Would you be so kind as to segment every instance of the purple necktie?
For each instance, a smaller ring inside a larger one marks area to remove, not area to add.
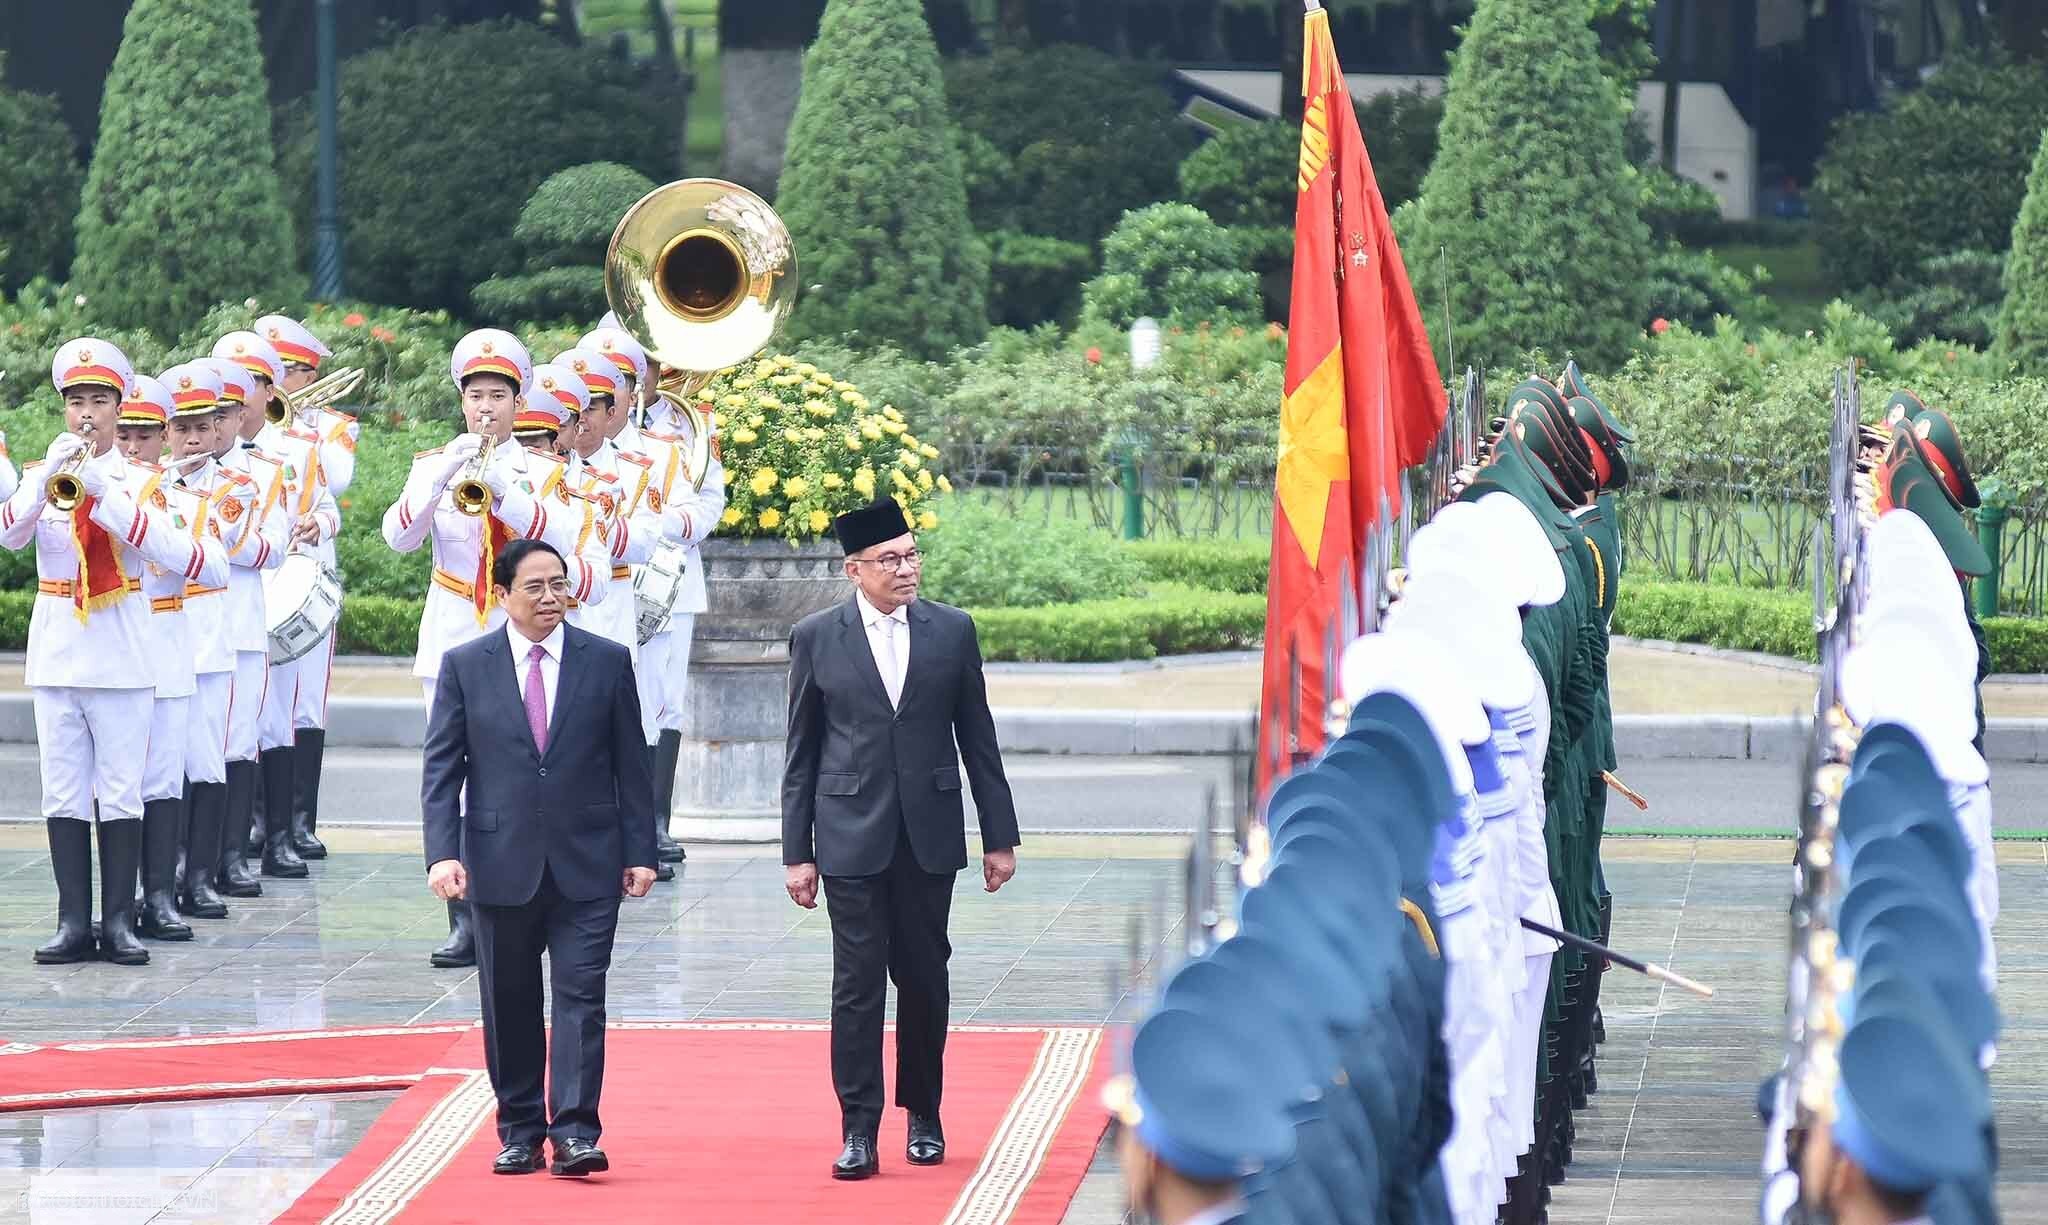
[[[537,751],[544,752],[547,746],[547,727],[548,723],[545,692],[541,664],[546,655],[545,647],[536,643],[529,652],[528,659],[530,665],[524,689],[524,706]]]

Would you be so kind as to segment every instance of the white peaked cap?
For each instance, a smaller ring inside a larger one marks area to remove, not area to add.
[[[1518,604],[1540,606],[1556,603],[1565,593],[1565,578],[1556,553],[1542,527],[1528,508],[1510,494],[1498,492],[1482,496],[1474,505],[1489,516],[1490,537],[1496,544],[1495,555],[1505,574],[1510,566],[1520,573],[1521,590],[1525,593]]]
[[[1950,671],[1940,650],[1900,628],[1860,641],[1842,660],[1840,695],[1851,718],[1861,726],[1893,721],[1913,732],[1927,747],[1938,774],[1946,781],[1963,784],[1983,783],[1989,771],[1973,744],[1976,729],[1971,674],[1957,675]]]
[[[1520,615],[1501,593],[1455,572],[1433,571],[1410,577],[1400,599],[1389,612],[1389,630],[1430,638],[1448,650],[1455,668],[1484,705],[1499,710],[1519,709],[1534,699],[1533,674],[1522,644]]]
[[[1497,557],[1499,544],[1488,515],[1472,503],[1453,502],[1440,509],[1432,519],[1417,530],[1408,543],[1403,565],[1408,582],[1427,574],[1444,573],[1467,579],[1510,605],[1518,607],[1523,595],[1520,567],[1503,568]]]
[[[1422,714],[1437,741],[1456,793],[1470,793],[1474,785],[1463,745],[1491,737],[1490,723],[1476,696],[1456,681],[1455,664],[1441,645],[1419,635],[1384,632],[1358,638],[1345,648],[1339,667],[1340,685],[1345,701],[1354,704],[1375,693],[1392,693],[1410,702]]]
[[[1959,609],[1952,614],[1932,603],[1896,599],[1880,605],[1875,603],[1855,622],[1855,639],[1889,640],[1897,636],[1913,639],[1936,650],[1944,661],[1944,669],[1960,686],[1974,687],[1977,658],[1976,643]]]
[[[1863,563],[1868,570],[1867,587],[1871,603],[1901,600],[1952,605],[1960,616],[1963,611],[1961,585],[1956,581],[1954,568],[1930,528],[1918,515],[1896,510],[1880,516],[1865,537]]]

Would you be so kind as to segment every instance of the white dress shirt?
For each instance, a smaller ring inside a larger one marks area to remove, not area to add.
[[[515,686],[523,702],[531,664],[528,658],[534,646],[539,645],[545,652],[539,664],[542,677],[545,710],[550,727],[557,692],[561,656],[565,640],[564,626],[560,622],[547,637],[537,643],[527,637],[508,619],[505,626],[515,669]]]
[[[884,615],[869,602],[863,593],[857,591],[856,595],[870,649],[893,708],[899,703],[908,667],[910,646],[906,605]]]

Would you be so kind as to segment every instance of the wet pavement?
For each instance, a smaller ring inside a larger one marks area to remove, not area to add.
[[[1600,1093],[1580,1122],[1577,1161],[1551,1212],[1556,1224],[1753,1220],[1758,1129],[1752,1114],[1757,1077],[1775,1063],[1780,1020],[1786,844],[1663,838],[1611,842],[1607,870],[1617,897],[1616,944],[1716,985],[1717,997],[1703,1002],[1620,973],[1609,979]],[[389,831],[337,831],[336,851],[309,882],[266,882],[265,898],[240,903],[188,945],[154,945],[152,966],[33,967],[28,951],[48,934],[55,903],[37,830],[0,827],[0,1040],[81,1039],[475,1018],[475,975],[429,968],[425,956],[446,928],[442,909],[425,892],[415,836]],[[0,1222],[252,1222],[272,1217],[348,1150],[395,1094],[356,1094],[0,1115]],[[1152,918],[1178,898],[1180,838],[1043,838],[1027,844],[1018,880],[994,898],[963,875],[953,913],[955,1020],[1100,1023],[1111,1011],[1108,967],[1136,921],[1156,936],[1165,925]],[[614,1020],[826,1017],[830,935],[823,911],[797,911],[782,893],[780,864],[754,849],[696,848],[680,880],[624,907],[608,1002]],[[1995,1082],[2003,1160],[2002,1200],[2009,1225],[2048,1225],[2048,1047],[2048,953],[2037,952],[2048,929],[2048,855],[2036,844],[2002,846],[2001,974],[2007,1021]],[[1120,1216],[1113,1170],[1099,1159],[1066,1218],[1071,1225],[1113,1225]],[[831,1159],[831,1120],[792,1120],[792,1138],[817,1133],[820,1162]],[[677,1093],[689,1093],[688,1069],[676,1070]],[[1147,952],[1178,942],[1170,929]]]

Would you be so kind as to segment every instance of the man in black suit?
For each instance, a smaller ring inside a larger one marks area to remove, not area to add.
[[[569,592],[564,559],[546,543],[521,539],[506,545],[493,560],[492,585],[508,616],[506,626],[447,652],[442,662],[424,750],[423,809],[428,882],[438,897],[472,903],[488,1071],[498,1099],[499,1174],[525,1174],[543,1169],[542,1138],[553,1140],[552,1174],[576,1177],[609,1169],[598,1141],[606,1017],[605,994],[621,896],[644,897],[654,880],[656,859],[652,783],[642,745],[637,689],[626,648],[562,623]],[[549,953],[553,996],[551,1050],[543,1028],[542,951]]]
[[[833,933],[832,1074],[841,1107],[844,1147],[833,1167],[834,1178],[861,1179],[878,1172],[877,1135],[883,1108],[882,1045],[886,976],[898,990],[896,1104],[909,1112],[907,1161],[932,1166],[945,1157],[939,1112],[949,1001],[947,924],[956,873],[967,865],[961,785],[963,759],[979,815],[985,889],[993,893],[1014,875],[1018,826],[989,711],[974,623],[958,608],[916,599],[921,561],[901,507],[883,499],[834,521],[855,592],[842,604],[807,617],[793,629],[786,762],[782,793],[786,890],[799,906],[815,908],[821,876]]]

